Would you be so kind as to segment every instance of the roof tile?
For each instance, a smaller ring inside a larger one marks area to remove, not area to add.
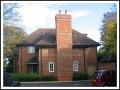
[[[29,36],[22,41],[19,45],[30,45],[28,44],[37,45],[56,45],[56,30],[55,29],[43,28],[39,28],[39,29],[30,34]],[[98,43],[97,42],[93,40],[88,37],[87,38],[87,34],[83,34],[75,30],[73,30],[72,35],[72,39],[73,45],[81,46],[80,45],[82,46],[87,45],[93,45],[97,46],[100,44]]]

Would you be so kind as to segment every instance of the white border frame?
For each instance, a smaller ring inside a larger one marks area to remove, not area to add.
[[[60,2],[56,1],[41,1],[43,2],[39,1],[1,1],[1,12],[3,12],[3,3],[29,3],[27,2],[32,3],[116,3],[117,5],[117,87],[3,87],[3,13],[1,13],[1,89],[59,89],[57,88],[62,89],[119,89],[119,1],[73,1],[75,2],[71,1],[58,1]]]

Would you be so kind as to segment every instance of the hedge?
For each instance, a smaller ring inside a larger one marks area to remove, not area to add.
[[[56,81],[58,79],[54,76],[44,76],[40,78],[42,79],[40,80],[45,81]]]
[[[56,81],[57,80],[56,76],[44,76],[42,77],[40,76],[36,73],[12,73],[11,76],[13,80],[18,81]],[[75,80],[85,80],[89,79],[90,75],[89,75],[86,73],[79,73],[75,72],[74,74],[73,72],[73,76],[72,79]]]
[[[75,80],[85,80],[89,79],[90,76],[86,73],[81,73],[76,72],[72,74],[74,75],[73,76],[72,79]]]
[[[46,76],[42,77],[40,76],[36,73],[19,73],[21,74],[16,73],[12,73],[11,76],[13,80],[18,81],[56,81],[57,80],[55,76]]]
[[[12,73],[11,76],[13,80],[18,81],[35,81],[39,80],[39,76],[35,73],[22,73],[20,74],[16,73]]]

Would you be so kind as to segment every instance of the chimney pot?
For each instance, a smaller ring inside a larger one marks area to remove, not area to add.
[[[61,10],[59,10],[59,15],[61,12]]]
[[[67,12],[67,11],[66,9],[65,12],[65,16]]]

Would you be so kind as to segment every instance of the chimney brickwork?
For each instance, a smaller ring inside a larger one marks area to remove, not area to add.
[[[57,29],[56,33],[57,37],[56,35],[57,45],[57,80],[60,81],[67,81],[72,80],[72,73],[73,75],[72,66],[72,35],[71,20],[71,15],[67,15],[65,11],[65,14],[60,14],[60,11],[59,14],[57,14],[55,18],[56,20],[56,31]]]

